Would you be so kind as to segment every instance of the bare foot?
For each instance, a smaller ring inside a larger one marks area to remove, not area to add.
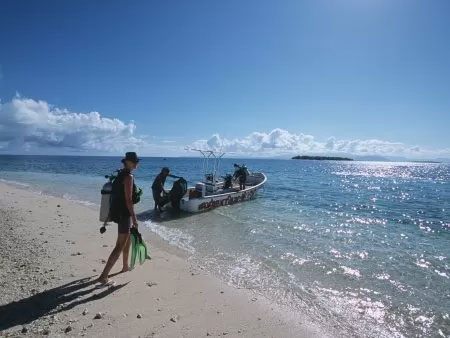
[[[109,281],[108,277],[104,277],[100,276],[95,282],[105,285],[109,283]]]
[[[116,282],[108,279],[109,278],[103,279],[104,278],[100,278],[96,281],[100,284],[95,287],[97,288],[101,288],[108,287],[106,288],[114,287],[116,286]]]
[[[131,271],[130,267],[127,265],[126,267],[125,265],[121,271],[121,273],[123,273]]]

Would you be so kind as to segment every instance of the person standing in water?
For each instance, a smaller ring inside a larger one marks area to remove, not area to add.
[[[157,211],[157,210],[161,211],[161,208],[165,203],[166,202],[163,196],[163,195],[167,194],[166,193],[164,189],[164,186],[166,179],[170,172],[169,168],[165,167],[161,169],[161,172],[156,177],[152,185],[152,188],[153,198],[155,202],[154,210]]]
[[[122,253],[123,256],[123,267],[121,272],[125,272],[129,271],[128,259],[129,255],[131,242],[130,237],[130,231],[131,227],[138,227],[133,201],[134,179],[132,173],[137,167],[139,160],[135,152],[127,152],[124,159],[122,159],[123,169],[119,170],[116,178],[113,184],[113,192],[110,212],[111,220],[118,224],[118,235],[115,247],[111,253],[104,269],[97,281],[103,284],[108,284],[108,276],[111,270]]]

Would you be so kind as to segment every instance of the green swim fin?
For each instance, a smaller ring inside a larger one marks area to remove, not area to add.
[[[151,258],[149,254],[148,246],[147,245],[144,241],[145,240],[142,240],[142,244],[145,248],[145,258],[149,260],[151,260]]]
[[[145,255],[146,253],[145,246],[141,244],[143,243],[139,243],[138,248],[138,252],[139,262],[141,266],[145,261]]]
[[[146,244],[143,240],[141,235],[136,228],[132,228],[131,231],[132,248],[130,265],[131,269],[133,269],[138,258],[140,265],[144,263],[146,259],[151,259],[148,252],[148,248]]]
[[[137,256],[138,251],[138,247],[139,243],[138,242],[139,240],[137,235],[133,232],[131,234],[132,247],[131,245],[131,253],[130,268],[131,270],[134,269],[135,264]]]

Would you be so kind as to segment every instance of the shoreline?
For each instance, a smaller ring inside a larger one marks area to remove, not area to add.
[[[99,275],[115,241],[116,235],[116,225],[110,226],[105,234],[99,235],[100,223],[95,209],[66,199],[42,194],[23,188],[0,182],[0,209],[3,215],[0,222],[8,238],[0,237],[2,242],[9,241],[7,257],[2,253],[5,274],[11,276],[21,270],[24,276],[14,282],[2,273],[0,290],[2,295],[0,303],[0,336],[34,335],[99,336],[124,337],[151,336],[160,337],[181,336],[185,337],[216,336],[248,337],[253,336],[282,337],[321,337],[326,336],[303,315],[273,303],[248,289],[239,289],[229,285],[189,261],[187,254],[144,227],[140,229],[150,246],[151,260],[129,272],[111,277],[118,285],[113,288],[96,288],[90,281]],[[21,263],[9,257],[24,256],[25,263]],[[121,268],[120,259],[111,272],[118,272]],[[22,314],[31,307],[37,309],[29,315]],[[29,258],[20,251],[34,252]],[[93,319],[97,313],[101,313],[101,319]],[[10,324],[5,318],[17,318]],[[21,334],[24,325],[26,332]]]

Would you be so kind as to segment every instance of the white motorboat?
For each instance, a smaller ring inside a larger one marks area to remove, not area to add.
[[[204,181],[196,183],[195,187],[189,187],[179,202],[179,208],[185,212],[194,213],[207,211],[218,207],[231,205],[249,200],[255,198],[257,191],[266,183],[267,179],[266,174],[257,172],[252,173],[248,171],[246,167],[235,165],[238,169],[242,169],[246,170],[246,176],[245,187],[241,187],[237,177],[229,175],[224,177],[218,175],[221,160],[225,153],[219,153],[212,151],[208,151],[193,149],[189,149],[201,153],[204,159],[203,165],[204,175]],[[212,168],[209,167],[212,160]]]

